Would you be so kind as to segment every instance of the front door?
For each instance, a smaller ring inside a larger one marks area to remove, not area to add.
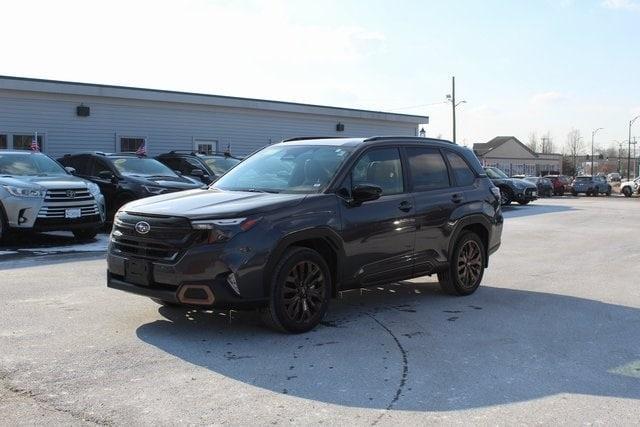
[[[354,206],[345,200],[340,201],[344,248],[346,259],[343,265],[343,288],[350,288],[390,282],[410,276],[412,272],[415,229],[413,198],[406,190],[400,153],[397,148],[375,148],[364,153],[357,162],[343,186],[348,195],[357,184],[373,184],[382,188],[382,194],[379,199]]]

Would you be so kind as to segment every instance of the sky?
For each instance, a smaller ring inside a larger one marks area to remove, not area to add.
[[[216,1],[212,0],[44,1],[0,1],[2,27],[0,75],[5,75],[131,86],[308,103],[430,116],[427,136],[451,138],[451,106],[444,97],[451,92],[451,75],[456,77],[456,99],[467,101],[457,108],[458,142],[468,145],[502,135],[513,135],[526,143],[531,132],[550,133],[559,152],[570,129],[577,128],[589,144],[593,128],[605,128],[596,135],[596,146],[603,148],[627,139],[629,119],[640,114],[640,0],[444,0],[440,1],[376,0]],[[640,138],[640,119],[632,132]]]

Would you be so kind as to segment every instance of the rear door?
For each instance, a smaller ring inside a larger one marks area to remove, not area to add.
[[[415,232],[414,204],[412,195],[408,192],[400,151],[396,146],[392,148],[372,148],[363,153],[352,169],[343,186],[342,192],[350,193],[357,184],[373,184],[382,188],[382,194],[379,199],[354,206],[345,200],[340,203],[340,210],[343,228],[344,249],[346,257],[343,273],[344,287],[365,286],[380,283],[386,283],[412,275]]]
[[[437,148],[409,146],[405,150],[407,159],[410,185],[415,203],[416,229],[415,254],[415,275],[432,272],[438,262],[445,262],[447,258],[448,238],[448,221],[457,204],[462,202],[462,193],[453,193],[452,188],[452,179],[441,151]]]

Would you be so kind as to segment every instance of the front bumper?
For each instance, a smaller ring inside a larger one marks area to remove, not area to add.
[[[7,218],[9,227],[20,229],[32,229],[36,231],[54,231],[71,230],[81,228],[99,227],[104,223],[105,215],[105,204],[103,195],[99,195],[88,201],[74,203],[64,202],[52,202],[42,198],[26,198],[10,196],[1,201]],[[80,208],[81,216],[77,218],[66,218],[53,209],[61,209],[61,213],[65,208]]]
[[[110,242],[107,258],[108,269],[107,274],[107,287],[160,300],[187,305],[193,305],[224,309],[249,309],[265,306],[267,301],[262,280],[262,271],[259,267],[263,258],[254,252],[246,253],[247,243],[240,238],[237,243],[233,241],[226,244],[197,244],[181,251],[173,260],[153,259],[149,256],[123,252],[115,239]],[[185,288],[206,287],[213,297],[213,302],[201,301],[194,303],[185,300]],[[143,273],[134,275],[134,267]],[[230,278],[232,274],[235,281],[234,287]],[[154,254],[147,250],[146,255]]]
[[[514,196],[514,200],[518,202],[528,202],[536,200],[538,197],[538,193],[537,188],[528,188],[524,189],[516,189]]]

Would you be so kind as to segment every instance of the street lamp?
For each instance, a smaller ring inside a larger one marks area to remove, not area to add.
[[[423,126],[422,128],[420,128],[419,132],[419,136],[424,138],[425,136],[426,138],[426,132]]]
[[[453,128],[453,142],[456,143],[456,107],[463,103],[466,103],[465,99],[456,103],[455,98],[455,76],[452,76],[452,93],[446,95],[446,99],[452,104],[452,114],[453,122],[452,126]]]
[[[595,135],[598,131],[604,129],[602,128],[598,128],[592,131],[591,155],[591,175],[594,176],[593,170],[594,158],[594,139]]]
[[[640,115],[637,116],[630,120],[629,125],[629,138],[628,153],[627,170],[628,168],[629,180],[631,177],[630,171],[631,157],[631,130],[632,126],[637,119],[640,118]]]

